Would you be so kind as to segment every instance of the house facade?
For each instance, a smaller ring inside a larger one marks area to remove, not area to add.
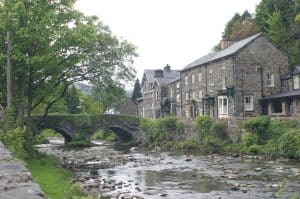
[[[248,117],[259,115],[268,112],[264,108],[262,101],[265,97],[278,93],[282,91],[281,80],[281,75],[288,73],[288,59],[287,54],[279,49],[266,38],[263,34],[260,33],[235,43],[217,52],[205,56],[186,66],[181,72],[182,102],[182,117],[188,120],[194,118],[199,115],[206,114],[213,118]]]
[[[276,95],[285,92],[292,92],[289,89],[293,87],[293,92],[298,92],[299,80],[300,69],[293,72],[293,74],[289,73],[288,55],[274,44],[262,33],[259,33],[235,43],[229,42],[223,43],[223,49],[200,58],[189,64],[180,71],[167,80],[163,76],[165,70],[146,70],[142,81],[143,91],[143,108],[145,117],[156,118],[168,114],[177,116],[189,121],[200,115],[206,114],[213,118],[241,118],[250,117],[262,114],[271,114],[274,106]],[[292,104],[294,109],[298,108],[299,101],[297,96],[290,97],[288,102],[280,98],[281,105],[285,101],[284,110],[287,103]]]
[[[282,76],[281,78],[282,84],[282,92],[273,95],[267,96],[264,100],[265,106],[267,107],[267,111],[268,115],[275,116],[289,116],[296,117],[300,118],[300,66],[295,66],[295,69],[291,72]]]
[[[142,93],[143,99],[138,103],[142,103],[142,117],[155,118],[161,117],[170,114],[170,106],[168,94],[168,84],[175,79],[179,78],[180,74],[179,71],[171,69],[171,66],[167,65],[163,69],[151,70],[145,70],[144,73],[141,84],[142,88]]]

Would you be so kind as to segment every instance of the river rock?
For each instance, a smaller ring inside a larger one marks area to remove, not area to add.
[[[161,192],[160,197],[167,197],[169,195],[166,193],[162,193]]]
[[[258,172],[262,171],[262,168],[255,168],[255,171]]]

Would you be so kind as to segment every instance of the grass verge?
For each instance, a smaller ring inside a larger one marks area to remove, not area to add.
[[[71,181],[72,177],[73,176],[71,172],[65,169],[61,168],[58,164],[58,160],[55,156],[42,155],[38,158],[33,160],[28,160],[28,167],[36,183],[38,183],[48,198],[55,199],[74,199],[79,198],[81,199],[88,198],[92,199],[93,197],[88,195],[78,184],[73,185]]]

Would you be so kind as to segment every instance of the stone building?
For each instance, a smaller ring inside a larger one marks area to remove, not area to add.
[[[127,99],[120,105],[119,109],[118,113],[119,111],[119,114],[132,115],[137,115],[137,105],[133,100],[128,98],[129,99]]]
[[[143,99],[138,102],[140,103],[142,102],[142,116],[150,118],[157,118],[166,115],[170,113],[170,104],[168,96],[168,84],[175,79],[178,79],[180,75],[180,72],[176,70],[171,70],[171,66],[167,65],[163,69],[151,70],[145,70],[144,73],[141,84],[142,88],[142,93]]]
[[[177,116],[177,117],[181,117],[181,94],[180,81],[180,77],[177,78],[173,80],[174,81],[169,82],[168,87],[168,96],[170,104],[170,115]]]
[[[264,100],[264,101],[266,105],[268,114],[272,116],[285,116],[300,117],[300,66],[296,66],[293,72],[286,74],[281,77],[282,85],[282,92],[273,95],[267,96]]]
[[[206,114],[213,118],[248,117],[254,116],[268,112],[264,102],[267,97],[278,93],[282,91],[281,74],[288,74],[288,56],[261,33],[260,33],[247,38],[232,44],[228,42],[229,47],[225,45],[223,49],[200,58],[188,65],[182,70],[180,75],[181,101],[181,116],[187,120],[192,119],[199,115]]]

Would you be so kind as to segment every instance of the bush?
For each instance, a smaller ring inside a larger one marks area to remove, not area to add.
[[[154,120],[142,118],[140,122],[140,126],[146,134],[146,141],[157,144],[160,144],[164,142],[164,141],[168,141],[173,139],[178,136],[181,131],[182,133],[183,127],[183,123],[177,118],[173,116],[161,118]]]
[[[210,135],[207,135],[203,140],[201,147],[201,151],[204,153],[210,153],[208,154],[215,153],[222,153],[223,151],[223,141],[220,139]]]
[[[25,129],[17,128],[7,132],[3,132],[0,136],[1,141],[2,141],[9,150],[18,158],[23,159],[23,160],[28,158],[29,156],[29,155],[26,150],[26,148]]]
[[[213,122],[209,117],[210,116],[204,115],[200,116],[198,116],[195,120],[194,122],[195,126],[196,129],[199,135],[200,140],[202,140],[207,136],[209,135],[210,129]]]
[[[116,142],[118,137],[117,137],[115,133],[111,133],[106,139],[107,141],[112,142]]]
[[[258,144],[258,141],[259,139],[257,135],[253,133],[245,132],[247,133],[243,133],[242,136],[242,142],[244,146],[249,147],[253,145],[254,145]]]
[[[227,133],[227,127],[228,127],[226,122],[222,121],[216,121],[214,122],[213,122],[210,128],[210,131],[213,136],[223,139],[227,139],[228,138]]]
[[[63,138],[63,136],[59,134],[59,133],[55,131],[50,129],[47,129],[43,131],[36,136],[34,138],[34,144],[45,144],[49,143],[49,138],[52,137],[59,138]]]
[[[281,156],[284,157],[289,158],[296,159],[300,160],[300,129],[290,129],[279,138],[279,148]]]
[[[293,128],[297,128],[299,124],[298,123],[296,120],[281,120],[273,119],[275,120],[271,120],[267,129],[268,138],[278,138],[284,134],[287,130]]]
[[[247,120],[244,122],[243,123],[243,127],[250,132],[255,133],[258,137],[258,143],[261,144],[266,143],[266,141],[269,137],[268,133],[267,132],[270,122],[270,117],[266,116],[258,116]]]

